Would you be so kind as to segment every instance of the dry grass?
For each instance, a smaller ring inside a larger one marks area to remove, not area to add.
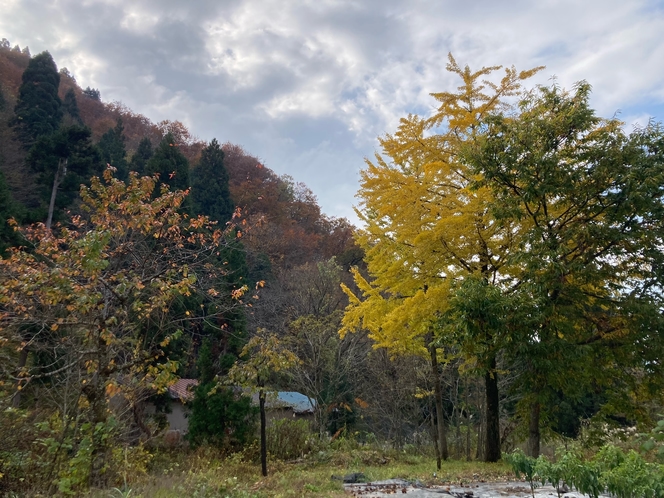
[[[260,475],[260,466],[251,455],[236,454],[225,458],[210,449],[202,449],[197,451],[161,452],[154,457],[149,474],[137,478],[127,485],[131,489],[130,498],[170,498],[181,497],[208,498],[319,497],[340,497],[347,496],[343,491],[341,481],[331,479],[332,475],[342,476],[354,472],[361,472],[370,480],[399,478],[431,484],[500,480],[509,480],[512,476],[506,465],[459,461],[446,461],[441,471],[436,471],[435,460],[429,456],[412,455],[402,452],[357,447],[321,451],[295,462],[270,461],[268,465],[269,475],[265,478]],[[119,497],[123,495],[117,491],[97,491],[90,493],[90,498]]]

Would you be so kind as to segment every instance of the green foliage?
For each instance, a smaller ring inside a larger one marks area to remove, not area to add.
[[[15,111],[15,116],[12,123],[15,127],[19,139],[27,149],[41,136],[52,134],[56,131],[60,124],[63,115],[62,108],[62,103],[58,95],[60,76],[54,61],[49,53],[45,51],[31,59],[27,68],[24,72]]]
[[[551,484],[557,489],[559,497],[562,493],[561,485],[565,483],[575,488],[580,492],[593,498],[597,498],[603,493],[607,492],[618,498],[652,498],[664,496],[664,466],[646,462],[638,453],[632,450],[626,453],[617,447],[608,444],[598,452],[592,460],[584,460],[572,452],[566,452],[555,464],[542,457],[536,460],[526,456],[519,450],[505,456],[505,460],[509,463],[518,478],[523,474],[533,490],[538,482]]]
[[[149,138],[145,137],[140,141],[138,146],[131,158],[130,165],[130,170],[136,172],[140,175],[144,175],[147,163],[153,154],[152,144]]]
[[[536,461],[535,466],[535,472],[543,484],[550,483],[556,490],[559,498],[564,494],[564,489],[566,473],[565,474],[566,468],[559,462],[550,462],[541,455]]]
[[[315,437],[312,433],[309,421],[303,420],[279,419],[281,420],[275,420],[268,426],[266,431],[267,439],[267,448],[268,452],[272,457],[282,460],[292,460],[303,456],[307,454],[315,448]]]
[[[125,138],[123,133],[124,129],[122,118],[118,118],[116,126],[108,130],[101,138],[97,145],[100,151],[103,163],[111,165],[117,169],[116,177],[124,181],[128,178],[129,166],[126,159]]]
[[[575,403],[595,392],[608,410],[625,412],[634,417],[643,416],[642,401],[629,392],[653,393],[663,377],[660,362],[645,360],[663,353],[661,294],[652,290],[661,284],[662,251],[658,249],[664,229],[661,186],[664,181],[661,146],[664,139],[662,129],[654,124],[627,136],[619,120],[598,118],[589,104],[590,86],[582,81],[570,93],[555,86],[538,88],[523,97],[518,113],[496,113],[484,119],[485,132],[462,151],[476,176],[475,189],[490,188],[495,200],[488,206],[496,224],[519,227],[513,233],[514,250],[506,258],[504,282],[510,293],[521,294],[522,316],[531,316],[530,326],[516,329],[512,336],[514,347],[508,350],[514,360],[527,359],[527,373],[518,385],[523,403],[550,408],[552,399],[561,395]],[[635,376],[633,368],[644,374]],[[542,417],[552,419],[547,412]]]
[[[69,206],[78,198],[81,185],[89,183],[89,178],[95,174],[100,174],[102,169],[98,149],[92,145],[90,128],[74,125],[59,130],[53,134],[41,136],[31,148],[25,162],[40,175],[38,181],[42,187],[42,196],[46,205],[51,195],[54,182],[58,182],[58,193],[55,203],[56,212],[60,211]]]
[[[640,435],[640,437],[645,440],[641,446],[641,450],[646,453],[655,450],[657,457],[660,461],[664,461],[664,419],[658,421],[655,427],[651,429],[650,433]]]
[[[62,104],[64,112],[68,114],[73,122],[72,124],[77,124],[83,126],[84,124],[81,117],[74,89],[70,88],[65,94],[64,99]]]
[[[145,169],[145,173],[151,175],[158,174],[160,182],[167,185],[172,189],[187,190],[190,186],[190,180],[189,163],[185,156],[181,152],[173,134],[169,132],[164,137],[147,163]]]
[[[200,161],[191,173],[192,181],[192,201],[194,213],[203,214],[223,225],[232,218],[234,210],[234,204],[231,198],[229,187],[229,176],[223,162],[224,158],[224,153],[216,139],[213,139],[207,147],[203,149]]]
[[[249,443],[255,437],[258,408],[252,405],[250,397],[239,394],[231,388],[218,388],[211,392],[215,386],[214,382],[198,385],[195,391],[191,414],[189,418],[188,438],[193,447],[197,447],[203,444],[209,444],[225,450],[238,450]]]
[[[253,439],[256,429],[258,407],[251,405],[251,398],[230,387],[220,387],[213,390],[215,386],[215,376],[219,369],[213,357],[212,340],[208,336],[199,351],[198,366],[200,384],[195,390],[189,419],[188,432],[188,439],[194,448],[206,443],[225,450],[238,450]]]
[[[537,473],[537,465],[538,461],[535,459],[526,455],[519,449],[510,454],[504,456],[505,461],[510,465],[518,478],[523,476],[529,484],[534,498],[534,490],[537,486],[540,478]]]
[[[84,89],[82,93],[86,96],[94,100],[101,102],[101,98],[99,89],[92,88],[88,86]]]

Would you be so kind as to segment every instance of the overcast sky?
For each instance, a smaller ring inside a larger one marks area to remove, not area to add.
[[[288,174],[312,188],[326,214],[356,219],[352,209],[364,158],[372,156],[377,147],[376,137],[394,130],[400,117],[412,112],[429,115],[435,103],[428,93],[453,89],[458,84],[445,70],[448,51],[462,64],[478,70],[483,65],[515,65],[518,70],[547,65],[533,83],[547,83],[554,75],[563,87],[585,78],[593,87],[593,105],[602,116],[618,114],[626,123],[645,122],[651,117],[664,122],[664,1],[634,0],[469,0],[464,2],[447,0],[281,0],[0,0],[0,35],[36,54],[49,49],[59,67],[67,67],[82,87],[98,88],[104,101],[118,100],[156,122],[164,119],[181,120],[201,139],[239,144],[279,174]]]

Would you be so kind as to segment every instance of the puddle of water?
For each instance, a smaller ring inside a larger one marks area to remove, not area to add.
[[[415,485],[410,482],[398,479],[392,479],[368,483],[343,484],[345,491],[355,498],[392,498],[396,496],[405,496],[409,498],[441,498],[445,497],[464,498],[521,498],[532,497],[528,483],[518,482],[486,483],[475,483],[464,486],[446,485],[426,487]],[[557,498],[558,494],[552,486],[546,486],[535,489],[535,498]],[[588,496],[575,492],[568,492],[562,495],[566,498],[582,498]]]

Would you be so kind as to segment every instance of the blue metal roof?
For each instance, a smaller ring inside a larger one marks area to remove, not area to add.
[[[295,412],[302,412],[313,411],[316,402],[305,395],[298,392],[284,391],[277,392],[278,401],[288,406],[292,407]]]

